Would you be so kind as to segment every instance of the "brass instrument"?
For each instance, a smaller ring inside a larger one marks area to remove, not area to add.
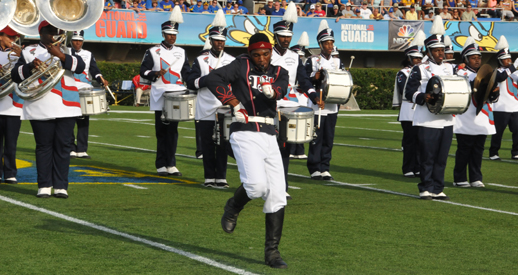
[[[490,94],[497,85],[496,81],[496,77],[497,69],[493,70],[492,66],[485,64],[480,67],[474,80],[473,88],[474,96],[475,101],[477,105],[476,114],[478,115],[482,109],[485,103],[488,99]]]
[[[0,30],[5,28],[9,23],[13,17],[15,12],[16,6],[16,0],[0,0]]]
[[[11,71],[14,66],[17,59],[11,57],[13,52],[13,50],[11,50],[8,54],[8,61],[7,63],[2,65],[0,71],[0,99],[8,95],[13,91],[16,84],[12,81],[11,76]],[[21,46],[13,42],[11,47],[17,47],[21,48]]]

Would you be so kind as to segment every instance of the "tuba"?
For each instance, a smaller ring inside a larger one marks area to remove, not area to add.
[[[25,3],[18,5],[29,10],[34,10],[38,14],[27,14],[21,19],[26,19],[26,22],[37,22],[35,26],[31,27],[31,31],[37,30],[37,27],[42,20],[46,20],[53,26],[66,32],[54,37],[57,41],[52,45],[60,44],[61,50],[65,53],[69,54],[69,50],[65,47],[73,31],[86,29],[96,23],[102,14],[104,5],[104,0],[17,0]],[[15,91],[18,96],[25,100],[34,101],[40,99],[58,83],[65,73],[65,69],[62,68],[61,61],[51,56],[48,60],[44,61],[38,69],[33,69],[31,76],[15,87]],[[19,32],[25,34],[27,33]]]
[[[16,58],[12,58],[11,55],[13,51],[11,50],[8,54],[8,61],[6,64],[2,64],[0,71],[0,99],[10,94],[14,89],[16,85],[12,80],[11,77],[11,71],[15,64],[17,60]],[[21,48],[21,46],[13,42],[12,46]]]

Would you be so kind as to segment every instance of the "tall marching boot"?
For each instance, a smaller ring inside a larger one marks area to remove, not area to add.
[[[236,189],[234,196],[229,199],[226,204],[224,208],[224,213],[221,220],[221,225],[223,229],[226,233],[232,233],[236,227],[237,219],[241,210],[242,210],[247,203],[251,200],[248,196],[242,184]]]
[[[283,269],[287,268],[287,264],[282,259],[278,248],[282,234],[283,223],[284,217],[284,207],[276,212],[272,213],[266,214],[265,223],[266,234],[265,249],[265,264],[273,268],[278,268]]]

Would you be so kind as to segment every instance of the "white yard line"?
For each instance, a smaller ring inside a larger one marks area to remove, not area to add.
[[[92,223],[72,217],[56,212],[39,207],[3,196],[0,195],[0,200],[46,214],[71,222],[88,227],[107,233],[119,236],[125,238],[157,248],[180,255],[205,264],[212,266],[237,274],[255,274],[242,269],[220,263],[205,257],[201,256],[179,249],[160,243],[152,241],[139,237],[122,232],[103,226]]]
[[[485,184],[490,185],[504,188],[517,189],[518,189],[518,186],[511,186],[499,184],[493,183],[487,183]]]
[[[148,189],[148,188],[136,185],[130,184],[123,184],[123,186],[125,186],[137,189]]]
[[[288,188],[293,189],[295,189],[298,190],[302,188],[298,187],[289,185]]]
[[[144,138],[151,138],[151,136],[146,136],[138,135],[135,137]]]
[[[339,113],[338,116],[341,117],[396,117],[399,115],[395,114],[349,114]]]
[[[337,128],[353,129],[358,130],[366,130],[382,132],[388,132],[399,133],[403,133],[403,131],[393,130],[387,130],[379,129],[367,128],[357,127],[339,126],[334,126]]]

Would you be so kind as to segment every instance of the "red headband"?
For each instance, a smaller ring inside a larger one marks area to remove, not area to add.
[[[38,32],[41,32],[41,29],[51,24],[45,20],[41,22],[38,27]]]
[[[248,52],[250,52],[257,49],[272,49],[272,47],[271,43],[267,42],[265,42],[259,41],[261,42],[257,42],[248,46]]]
[[[0,30],[0,33],[4,33],[9,36],[18,36],[19,38],[20,34],[19,34],[8,26],[7,25],[4,29]]]

